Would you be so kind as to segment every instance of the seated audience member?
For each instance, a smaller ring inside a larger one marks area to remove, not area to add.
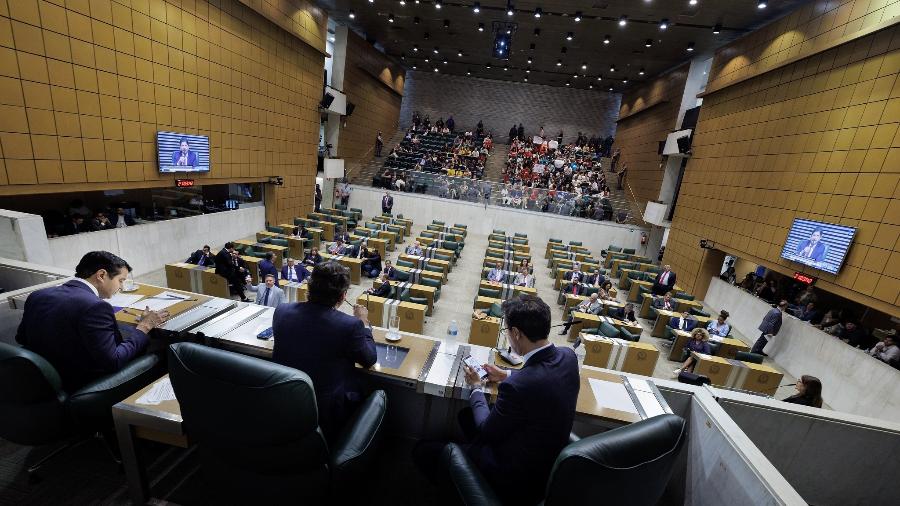
[[[821,395],[822,388],[821,381],[815,377],[807,375],[803,375],[797,381],[795,386],[797,393],[782,400],[785,402],[808,406],[821,408],[823,403]]]
[[[388,279],[396,279],[397,273],[398,273],[397,269],[393,267],[391,261],[386,259],[384,262],[384,268],[382,272],[388,276]]]
[[[264,258],[260,261],[258,266],[259,270],[259,274],[261,278],[263,278],[268,275],[272,275],[277,282],[278,278],[278,272],[277,268],[274,263],[275,256],[273,252],[266,252]]]
[[[730,333],[731,329],[730,325],[725,321],[729,316],[729,312],[722,310],[719,314],[716,320],[710,320],[706,328],[710,335],[714,335],[724,337]]]
[[[305,239],[310,238],[310,233],[307,229],[304,224],[300,223],[302,224],[298,226],[293,229],[293,237],[297,238],[301,238]]]
[[[755,285],[756,277],[754,272],[748,272],[745,276],[740,284],[740,288],[747,291],[751,291]]]
[[[534,275],[529,272],[527,266],[520,269],[517,273],[514,280],[514,285],[519,286],[533,288],[535,281]]]
[[[770,279],[764,284],[759,287],[756,291],[756,295],[766,301],[770,303],[774,303],[777,295],[776,283],[774,279]]]
[[[264,274],[264,282],[260,283],[256,286],[252,285],[250,276],[246,276],[247,289],[257,294],[254,303],[258,305],[273,307],[277,307],[284,299],[284,292],[277,284],[276,276],[272,274]]]
[[[624,307],[620,308],[612,309],[608,310],[611,316],[620,320],[632,322],[637,322],[636,316],[634,310],[634,304],[628,302]]]
[[[595,287],[603,287],[607,279],[601,274],[599,269],[595,268],[592,274],[588,276],[585,282],[588,286]]]
[[[323,258],[319,253],[319,249],[313,246],[305,256],[302,262],[304,265],[315,266],[323,262]]]
[[[334,255],[344,255],[348,254],[348,249],[344,242],[340,237],[336,237],[335,242],[330,245],[327,250],[329,254]]]
[[[836,309],[830,309],[823,314],[823,318],[817,323],[813,325],[829,334],[834,335],[842,328],[841,321],[842,314],[840,310]]]
[[[336,433],[353,413],[357,404],[363,400],[363,388],[359,385],[355,364],[368,368],[375,364],[377,356],[366,307],[357,305],[353,307],[353,317],[337,310],[345,302],[350,282],[349,270],[336,262],[326,262],[314,269],[308,283],[308,302],[283,304],[276,308],[273,318],[273,331],[277,338],[274,344],[272,360],[276,363],[299,369],[309,375],[314,387],[320,425],[327,440],[333,441]]]
[[[216,262],[211,254],[210,245],[204,245],[201,249],[196,251],[188,258],[186,263],[194,264],[199,266],[214,267]]]
[[[524,269],[527,273],[533,273],[533,268],[528,257],[524,257],[520,262],[518,270],[521,271]]]
[[[793,312],[794,316],[795,316],[802,321],[810,322],[818,317],[818,312],[815,308],[815,304],[813,302],[809,302],[803,307],[797,307]]]
[[[872,345],[874,341],[869,335],[864,328],[860,326],[854,321],[849,320],[844,323],[843,327],[837,335],[844,342],[854,347],[865,349],[869,349]]]
[[[694,329],[697,325],[697,320],[693,319],[689,311],[684,311],[680,317],[674,317],[669,320],[668,325],[672,328],[678,330],[686,331],[690,331]]]
[[[351,241],[350,236],[348,232],[338,227],[337,226],[334,233],[335,241],[340,240],[342,243],[347,244]]]
[[[696,362],[693,356],[689,355],[694,352],[710,355],[711,349],[708,343],[709,335],[705,329],[701,328],[696,328],[691,331],[691,337],[688,341],[684,349],[688,356],[682,367],[674,371],[674,376],[678,376],[682,372],[692,372]]]
[[[810,303],[817,303],[817,296],[813,285],[809,285],[796,297],[796,304],[800,306],[804,306]]]
[[[491,365],[485,366],[489,373],[488,380],[499,383],[493,409],[489,405],[484,394],[482,381],[474,371],[466,369],[466,381],[472,388],[470,399],[471,411],[467,410],[460,414],[460,423],[472,444],[466,446],[466,452],[504,504],[536,504],[543,496],[548,478],[556,458],[568,440],[573,423],[580,382],[577,359],[572,349],[555,347],[549,340],[550,308],[537,297],[525,295],[503,302],[504,318],[508,328],[508,337],[512,350],[524,358],[525,364],[522,369],[507,373]],[[435,463],[444,444],[424,442],[417,446],[413,456],[428,476],[436,476]]]
[[[675,303],[672,299],[672,292],[668,292],[662,297],[655,297],[650,305],[654,308],[669,311],[673,311]]]
[[[45,359],[58,371],[64,391],[71,393],[98,378],[118,371],[147,348],[149,342],[148,333],[168,317],[167,311],[143,311],[139,322],[135,328],[118,325],[112,306],[106,301],[120,290],[131,269],[126,261],[107,251],[94,251],[83,255],[75,270],[75,278],[60,285],[35,291],[26,298],[23,317],[16,334],[16,341]]]
[[[380,253],[375,249],[369,249],[363,246],[360,258],[364,258],[361,267],[362,271],[370,278],[377,278],[382,269]]]
[[[900,347],[898,347],[895,335],[889,335],[884,337],[883,341],[877,343],[869,352],[870,355],[892,366],[897,366],[900,361]]]
[[[71,216],[69,221],[64,224],[62,230],[61,235],[65,236],[78,234],[84,232],[89,231],[88,227],[84,225],[84,216],[77,214]]]
[[[388,276],[383,272],[379,283],[375,283],[372,288],[366,289],[364,293],[380,297],[389,297],[391,290],[391,285]]]
[[[116,209],[116,213],[110,218],[113,228],[124,228],[128,226],[134,226],[135,222],[133,218],[125,212],[124,208],[120,207]]]
[[[91,230],[96,231],[106,230],[114,228],[111,222],[104,212],[98,212],[95,216],[91,223]]]
[[[495,267],[491,269],[488,273],[487,280],[493,282],[498,283],[502,283],[505,279],[506,273],[502,267],[503,263],[499,261],[495,263]]]
[[[286,259],[286,264],[282,269],[281,278],[290,282],[303,283],[310,275],[309,271],[301,264],[296,264],[293,258]]]
[[[608,280],[603,283],[602,287],[598,289],[598,293],[601,300],[615,300],[615,297],[611,294],[612,288],[612,282]]]
[[[568,318],[564,323],[562,330],[558,334],[563,335],[567,334],[574,320],[572,313],[576,312],[587,313],[597,315],[602,311],[603,306],[600,301],[597,293],[593,293],[588,298],[584,300],[576,306],[573,307]]]
[[[415,241],[412,245],[408,246],[405,250],[405,254],[413,256],[423,256],[423,251],[421,245],[419,241]]]

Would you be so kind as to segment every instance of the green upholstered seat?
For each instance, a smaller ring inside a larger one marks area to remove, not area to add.
[[[506,235],[504,234],[507,233],[503,230],[497,229],[495,229],[491,232],[494,234]]]
[[[483,288],[479,288],[478,293],[479,296],[483,296],[500,299],[500,290],[496,289],[485,288],[481,287]]]
[[[614,326],[606,322],[601,322],[598,327],[599,333],[607,337],[612,338],[619,337],[619,330]]]
[[[373,223],[366,223],[365,226],[368,229],[374,230],[378,230],[380,228],[377,224]]]
[[[334,207],[334,209],[341,210],[347,210],[347,206],[342,204],[335,204]]]
[[[270,243],[274,245],[286,247],[290,246],[289,245],[289,243],[287,239],[275,238],[270,238]]]
[[[527,234],[520,233],[516,233],[515,232],[514,237],[519,238],[527,238]]]
[[[449,256],[436,253],[434,256],[435,259],[451,262],[452,258]]]
[[[640,334],[635,334],[623,327],[619,329],[619,337],[622,339],[634,342],[638,342],[640,339]]]
[[[622,253],[624,254],[628,254],[632,255],[636,253],[636,249],[632,248],[623,248]]]
[[[581,246],[583,245],[581,241],[571,241],[570,240],[569,245],[574,246]]]
[[[696,316],[711,317],[710,313],[706,312],[701,309],[692,306],[689,311],[691,312],[689,313]]]
[[[463,224],[454,224],[453,226],[457,228],[467,229],[467,225]]]
[[[608,246],[607,251],[615,253],[622,253],[623,249],[622,247],[614,246],[615,245],[612,245]]]
[[[408,268],[412,269],[416,269],[416,266],[411,262],[405,260],[399,259],[396,261],[396,265],[400,267]]]
[[[692,301],[696,298],[694,296],[689,294],[685,292],[676,292],[674,296],[674,298],[691,301]]]
[[[436,220],[434,220],[433,219],[432,224],[444,226],[445,224],[445,222]]]
[[[401,282],[405,282],[409,280],[410,278],[410,274],[406,272],[398,270],[396,270],[394,274],[394,276],[395,280]],[[398,264],[399,266],[399,262],[398,260]],[[422,281],[424,280],[420,280],[420,282]]]
[[[356,208],[350,208],[349,210],[354,213],[356,213],[359,215],[361,215],[363,213],[362,209]]]
[[[527,239],[518,238],[514,238],[513,240],[513,244],[520,245],[524,245],[528,243]]]
[[[498,303],[492,303],[488,311],[488,315],[494,317],[502,317],[503,315],[502,309],[502,305]]]
[[[282,227],[278,226],[266,226],[266,230],[269,232],[281,234],[282,233]]]
[[[763,360],[763,355],[759,354],[741,351],[738,351],[735,356],[735,359],[740,361],[756,363],[757,364],[762,364]]]
[[[548,241],[548,242],[553,243],[557,243],[562,244],[562,240],[554,238],[550,238]]]
[[[433,265],[431,265],[426,263],[424,266],[423,270],[433,272],[438,272],[443,273],[443,268],[439,266]]]

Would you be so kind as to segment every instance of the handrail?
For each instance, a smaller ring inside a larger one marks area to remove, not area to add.
[[[633,213],[636,216],[640,216],[640,220],[646,225],[649,223],[644,219],[643,211],[640,210],[640,205],[629,182],[623,178],[623,183],[627,188],[627,192],[630,194],[633,207],[633,211],[635,210],[638,211]]]

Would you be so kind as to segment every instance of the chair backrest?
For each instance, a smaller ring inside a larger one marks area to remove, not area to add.
[[[379,228],[379,226],[373,223],[366,223],[365,226],[368,229],[374,230],[378,230]]]
[[[355,208],[350,208],[349,210],[352,212],[356,213],[361,215],[363,211],[361,210],[363,209]]]
[[[515,232],[514,237],[519,238],[527,238],[527,234],[520,233],[516,233]]]
[[[636,253],[636,249],[632,248],[623,248],[622,251],[623,254],[634,254]]]
[[[502,306],[500,303],[492,303],[490,307],[488,312],[489,316],[496,317],[503,317]]]
[[[478,293],[479,296],[484,296],[494,298],[500,298],[500,290],[491,289],[487,288],[479,288]]]
[[[278,226],[266,226],[266,230],[273,233],[283,233],[282,231],[282,227]]]
[[[207,480],[224,496],[242,500],[249,495],[261,491],[267,500],[277,497],[309,498],[329,493],[328,449],[322,433],[319,429],[315,392],[310,378],[301,371],[257,358],[186,342],[170,345],[168,353],[169,373],[175,393],[179,401],[187,435],[199,448],[202,471]]]
[[[523,238],[514,238],[513,241],[514,244],[519,245],[524,245],[528,243],[527,239]]]
[[[550,238],[549,237],[548,242],[553,243],[557,243],[562,244],[562,240],[555,238]]]
[[[435,272],[439,272],[443,273],[443,267],[426,263],[424,266],[423,270],[426,271]]]
[[[445,224],[445,222],[436,220],[434,220],[433,219],[432,224],[444,226]]]
[[[398,270],[396,270],[394,274],[394,276],[395,280],[403,282],[408,281],[410,277],[409,273]],[[426,281],[424,280],[428,278],[424,278],[420,279],[420,282]],[[399,260],[398,263],[399,265]],[[424,284],[426,283],[421,283]]]
[[[697,316],[699,316],[710,317],[710,313],[708,313],[704,311],[703,310],[692,306],[689,310],[690,314]]]
[[[418,284],[425,286],[433,287],[437,289],[436,291],[440,291],[441,285],[441,281],[431,278],[421,277]],[[408,280],[408,275],[407,278]]]
[[[609,245],[607,249],[608,252],[614,252],[621,253],[623,249],[624,248],[612,245]]]
[[[763,355],[749,352],[739,351],[735,354],[735,359],[740,361],[756,363],[757,364],[762,364],[763,360]]]
[[[580,241],[571,241],[570,240],[569,245],[576,246],[582,246],[582,242]]]
[[[62,389],[62,381],[56,369],[43,357],[24,348],[0,342],[0,424],[0,437],[18,444],[34,446],[54,442],[64,436],[67,419],[65,405],[67,395]]]
[[[467,229],[467,225],[465,224],[457,224],[459,223],[452,225],[457,228]]]
[[[601,322],[599,326],[599,332],[605,336],[610,338],[619,337],[619,329],[607,322]]]
[[[631,506],[651,506],[658,503],[671,477],[675,462],[686,439],[687,425],[683,418],[672,414],[664,414],[579,440],[566,446],[557,458],[550,476],[544,504],[548,506],[580,504],[627,504]]]
[[[504,230],[494,229],[493,229],[492,233],[494,234],[498,234],[505,235],[506,232]]]
[[[709,342],[708,342],[710,349],[710,354],[714,356],[718,355],[719,352],[721,348],[721,343],[711,341]]]
[[[677,292],[674,296],[675,298],[685,300],[692,301],[695,299],[694,296],[689,294],[685,292]]]
[[[289,246],[288,240],[287,239],[275,238],[271,238],[270,240],[271,244],[279,246],[283,246],[285,247]]]
[[[415,265],[411,262],[405,260],[399,259],[395,262],[396,266],[414,269],[416,268]]]

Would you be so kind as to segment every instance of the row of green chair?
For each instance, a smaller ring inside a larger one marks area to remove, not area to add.
[[[429,278],[420,277],[417,284],[428,286],[435,288],[434,303],[438,302],[441,294],[441,281]],[[410,275],[403,271],[397,270],[395,273],[395,281],[400,282],[408,282],[410,279]],[[401,265],[401,262],[405,264],[409,264],[409,262],[398,261],[396,265],[403,267],[409,267],[406,265]]]
[[[257,241],[264,244],[268,244],[287,247],[289,244],[287,239],[280,238],[276,237],[264,237]]]
[[[582,332],[593,335],[602,335],[609,338],[617,338],[629,341],[636,342],[640,341],[640,334],[636,334],[632,333],[623,327],[624,328],[617,328],[611,324],[606,322],[600,322],[599,326],[595,328],[583,329]]]
[[[402,267],[413,269],[417,269],[417,266],[411,262],[402,259],[398,259],[395,264],[396,265]],[[430,265],[426,263],[423,268],[423,270],[433,272],[438,272],[443,273],[443,268],[439,266]]]
[[[446,223],[442,221],[437,220],[433,220],[431,224],[442,226],[446,226]],[[467,225],[463,224],[461,224],[455,223],[457,224],[453,224],[453,227],[465,229],[467,229]]]

